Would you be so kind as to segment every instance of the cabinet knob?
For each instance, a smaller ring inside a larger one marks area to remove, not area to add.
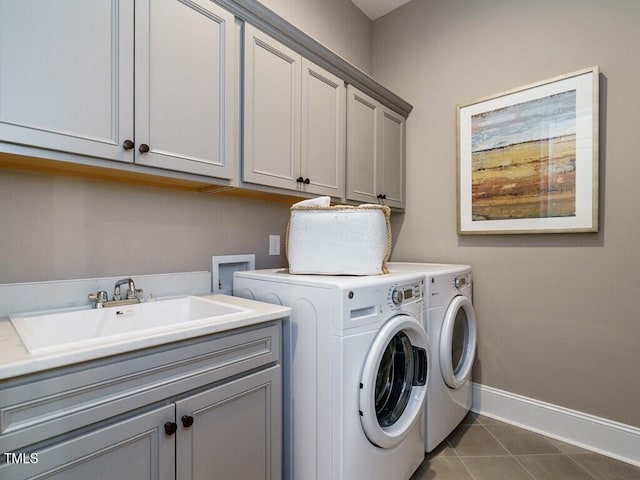
[[[194,422],[194,417],[190,415],[185,415],[181,417],[181,419],[182,423],[185,428],[188,428],[192,426]]]
[[[304,178],[301,176],[297,178],[296,181],[298,183],[302,183],[304,182]]]
[[[382,194],[378,194],[377,197],[379,199],[386,199],[386,195]]]
[[[142,153],[146,153],[150,151],[150,149],[149,145],[142,143],[139,147],[139,152]]]
[[[134,146],[135,146],[133,141],[129,139],[126,139],[123,143],[123,148],[126,150],[130,150],[134,148]]]
[[[308,185],[310,183],[310,179],[309,178],[305,178],[303,181],[304,184]]]
[[[166,422],[164,425],[164,429],[166,434],[170,436],[171,435],[175,434],[177,430],[177,423],[173,422]]]

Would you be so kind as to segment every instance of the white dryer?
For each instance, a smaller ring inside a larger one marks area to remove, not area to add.
[[[424,459],[424,439],[423,430],[424,404],[429,378],[430,351],[422,320],[424,283],[422,274],[394,274],[368,277],[291,275],[284,270],[260,270],[234,273],[234,295],[292,307],[291,315],[283,324],[284,420],[284,476],[290,480],[408,479]]]
[[[472,389],[471,376],[477,343],[476,327],[477,321],[472,302],[472,274],[471,267],[466,265],[429,264],[394,262],[389,262],[389,268],[394,273],[423,273],[425,282],[425,310],[423,316],[427,333],[432,349],[431,377],[425,411],[425,451],[430,452],[444,440],[459,424],[472,407]]]

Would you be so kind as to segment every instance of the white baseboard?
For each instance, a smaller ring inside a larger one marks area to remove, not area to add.
[[[473,404],[472,411],[558,440],[635,465],[640,467],[640,428],[627,425],[526,397],[487,386],[473,383]]]

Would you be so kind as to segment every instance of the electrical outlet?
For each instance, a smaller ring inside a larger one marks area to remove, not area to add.
[[[275,256],[280,255],[280,236],[278,235],[269,235],[269,255]]]

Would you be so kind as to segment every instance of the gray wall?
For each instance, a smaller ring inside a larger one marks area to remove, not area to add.
[[[268,234],[280,234],[284,245],[285,228],[289,215],[288,204],[173,191],[169,190],[23,173],[0,170],[0,283],[9,283],[131,274],[160,273],[211,269],[211,255],[246,253],[255,252],[258,269],[286,265],[283,247],[281,257],[268,256]],[[315,0],[292,1],[268,0],[263,3],[362,69],[369,70],[371,60],[371,22],[348,0],[319,1]]]
[[[640,241],[639,201],[634,197],[640,177],[636,142],[640,120],[640,62],[635,51],[640,42],[640,2],[633,0],[415,0],[373,23],[373,75],[415,106],[407,124],[407,214],[394,217],[395,260],[471,263],[475,273],[475,303],[479,320],[479,342],[474,381],[497,388],[639,427],[640,368],[640,308],[640,256],[636,251]],[[601,229],[598,234],[573,234],[464,237],[456,235],[456,105],[593,65],[601,67],[600,184]]]
[[[223,197],[162,189],[23,173],[0,171],[0,263],[0,283],[7,283],[140,274],[211,270],[211,255],[256,253],[256,263],[263,268],[285,265],[285,256],[268,256],[268,234],[281,235],[282,241],[289,213],[287,204]]]

